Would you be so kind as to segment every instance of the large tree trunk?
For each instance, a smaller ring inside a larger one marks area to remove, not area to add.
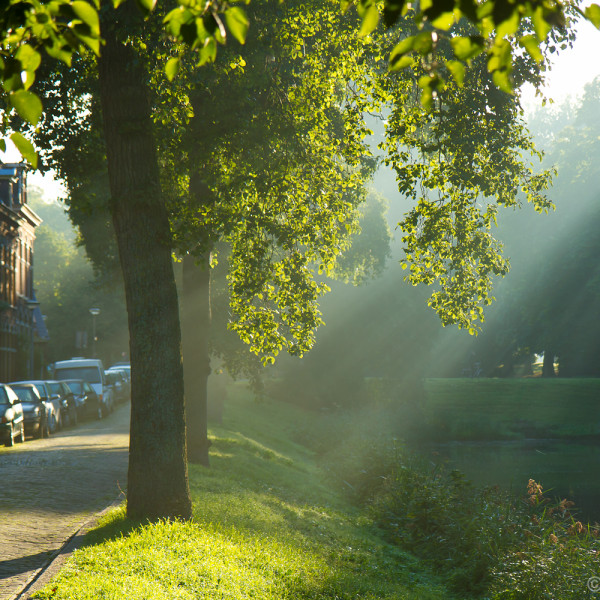
[[[136,6],[129,0],[116,13],[108,10],[101,29],[105,42],[99,62],[99,74],[111,195],[111,211],[117,239],[125,287],[129,326],[132,375],[130,446],[127,503],[128,516],[135,518],[187,518],[192,515],[187,472],[182,359],[177,296],[171,258],[169,221],[160,186],[155,142],[152,136],[146,73],[143,64],[132,48],[119,40],[119,31],[131,31],[134,26],[131,16]]]
[[[187,437],[189,461],[209,467],[209,442],[207,432],[207,407],[208,399],[207,390],[208,378],[211,372],[208,341],[210,322],[210,252],[206,251],[202,256],[196,259],[188,254],[183,261],[183,336]]]

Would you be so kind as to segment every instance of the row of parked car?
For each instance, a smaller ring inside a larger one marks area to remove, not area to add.
[[[128,363],[118,363],[105,371],[101,360],[77,358],[54,363],[54,378],[50,380],[41,380],[19,381],[0,385],[0,441],[7,446],[13,446],[15,442],[24,442],[27,435],[36,438],[46,437],[63,427],[76,425],[79,420],[90,418],[102,418],[111,413],[117,403],[127,401],[130,396],[130,367]]]

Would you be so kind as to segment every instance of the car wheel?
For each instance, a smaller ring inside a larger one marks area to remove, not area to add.
[[[49,421],[48,426],[49,433],[54,433],[57,429],[57,423],[56,418],[54,414],[53,413],[50,417]]]
[[[71,416],[70,419],[71,423],[70,424],[74,427],[77,425],[78,421],[78,417],[76,411],[73,411]]]
[[[20,432],[18,437],[18,441],[21,443],[24,443],[25,441],[25,430],[24,423],[21,423],[20,428]]]
[[[8,437],[5,443],[6,447],[12,447],[14,444],[14,434],[13,425],[11,422],[10,427],[8,434]]]

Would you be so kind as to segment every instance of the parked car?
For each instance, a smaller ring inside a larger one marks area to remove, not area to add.
[[[107,384],[102,361],[97,359],[74,358],[69,360],[59,361],[54,364],[54,378],[57,380],[62,380],[81,379],[87,382],[95,391],[101,403],[103,414],[105,416],[112,412],[114,405],[114,398],[112,389]]]
[[[0,439],[3,440],[6,446],[14,446],[15,439],[21,442],[25,442],[25,429],[24,412],[22,404],[16,393],[8,385],[0,384]]]
[[[52,413],[53,407],[50,402],[43,400],[37,387],[31,383],[16,383],[9,386],[12,391],[20,399],[24,417],[24,426],[25,434],[38,438],[44,437],[48,437],[50,433],[48,416]]]
[[[123,378],[124,386],[126,394],[126,400],[130,400],[131,394],[131,370],[129,369],[119,367],[119,368],[115,367],[108,370],[110,371],[116,371],[121,374],[122,378]]]
[[[51,392],[44,380],[27,380],[8,383],[11,387],[16,384],[29,383],[35,385],[43,401],[49,403],[51,406],[47,413],[47,420],[50,433],[54,433],[62,428],[62,406],[60,396]]]
[[[65,383],[60,381],[46,381],[46,385],[53,397],[57,394],[60,398],[61,408],[61,424],[64,426],[74,426],[77,424],[78,418],[76,403],[73,393]]]
[[[67,386],[72,393],[76,404],[78,419],[91,418],[96,418],[101,419],[104,411],[101,403],[95,391],[90,384],[83,380],[79,379],[62,380],[63,384]]]
[[[129,362],[117,362],[109,367],[109,370],[116,369],[124,369],[128,371],[130,374],[131,370],[131,366]]]
[[[122,371],[110,369],[105,372],[107,384],[112,388],[114,397],[116,402],[126,402],[129,398],[128,390],[129,386],[126,377]]]

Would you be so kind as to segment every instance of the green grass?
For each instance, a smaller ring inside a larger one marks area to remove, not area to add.
[[[439,436],[451,439],[487,439],[533,437],[562,437],[600,435],[600,379],[483,379],[429,379],[424,381],[425,395],[422,407],[425,418]]]
[[[223,426],[212,428],[211,469],[190,465],[190,484],[194,505],[194,519],[190,522],[161,522],[143,525],[127,520],[123,506],[110,514],[87,536],[88,545],[75,553],[58,577],[34,597],[60,599],[246,599],[342,600],[395,599],[433,600],[451,597],[440,582],[413,556],[387,543],[370,519],[351,505],[328,484],[309,450],[293,441],[297,427],[306,427],[310,416],[290,406],[268,401],[257,404],[240,385],[230,391]]]

